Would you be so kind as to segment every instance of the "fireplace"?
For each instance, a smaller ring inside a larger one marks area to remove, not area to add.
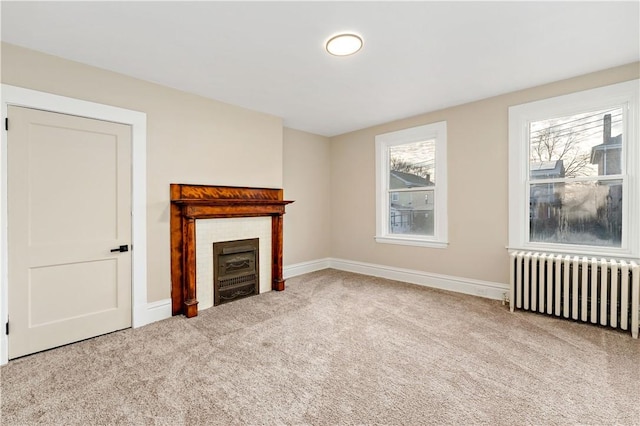
[[[251,239],[213,243],[214,285],[214,306],[242,298],[258,294],[260,290],[259,271],[259,238]]]
[[[282,270],[283,217],[286,205],[294,202],[283,200],[283,189],[231,187],[182,184],[170,184],[171,203],[170,208],[171,260],[171,291],[173,315],[183,314],[189,318],[198,315],[198,302],[196,278],[196,222],[208,219],[259,218],[270,218],[270,241],[271,263],[270,267],[271,275],[266,290],[283,291],[285,287]],[[250,236],[227,238],[232,239],[250,238]],[[212,288],[210,280],[207,287]]]

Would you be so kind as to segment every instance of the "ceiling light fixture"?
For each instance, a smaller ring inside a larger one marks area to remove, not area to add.
[[[363,45],[363,41],[361,37],[352,33],[343,33],[330,38],[326,43],[326,50],[331,54],[337,56],[346,56],[351,55],[359,51]]]

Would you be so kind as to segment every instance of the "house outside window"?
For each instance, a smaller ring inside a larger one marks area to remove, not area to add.
[[[377,207],[376,211],[377,227],[376,242],[444,248],[447,244],[446,139],[446,122],[440,122],[384,134],[376,136],[376,159]]]
[[[638,217],[640,201],[640,144],[638,140],[638,80],[511,107],[509,111],[510,132],[509,199],[509,248],[594,255],[598,254],[637,258],[639,254],[639,233]]]

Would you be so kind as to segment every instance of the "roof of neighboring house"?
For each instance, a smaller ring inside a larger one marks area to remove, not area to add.
[[[530,172],[531,178],[554,177],[564,177],[565,170],[564,169],[563,160],[558,160],[538,162],[534,162],[530,163]]]
[[[408,188],[415,187],[422,187],[426,186],[433,185],[428,178],[424,178],[420,176],[414,174],[392,170],[390,171],[390,175],[401,181],[404,186],[402,186]],[[391,189],[399,189],[392,186]]]

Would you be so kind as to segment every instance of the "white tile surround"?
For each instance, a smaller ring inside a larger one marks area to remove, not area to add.
[[[196,220],[196,239],[195,243],[196,255],[196,289],[199,311],[213,306],[214,297],[213,290],[213,243],[227,241],[255,238],[259,238],[259,253],[260,293],[271,291],[271,217],[241,217],[239,218],[202,219]]]

